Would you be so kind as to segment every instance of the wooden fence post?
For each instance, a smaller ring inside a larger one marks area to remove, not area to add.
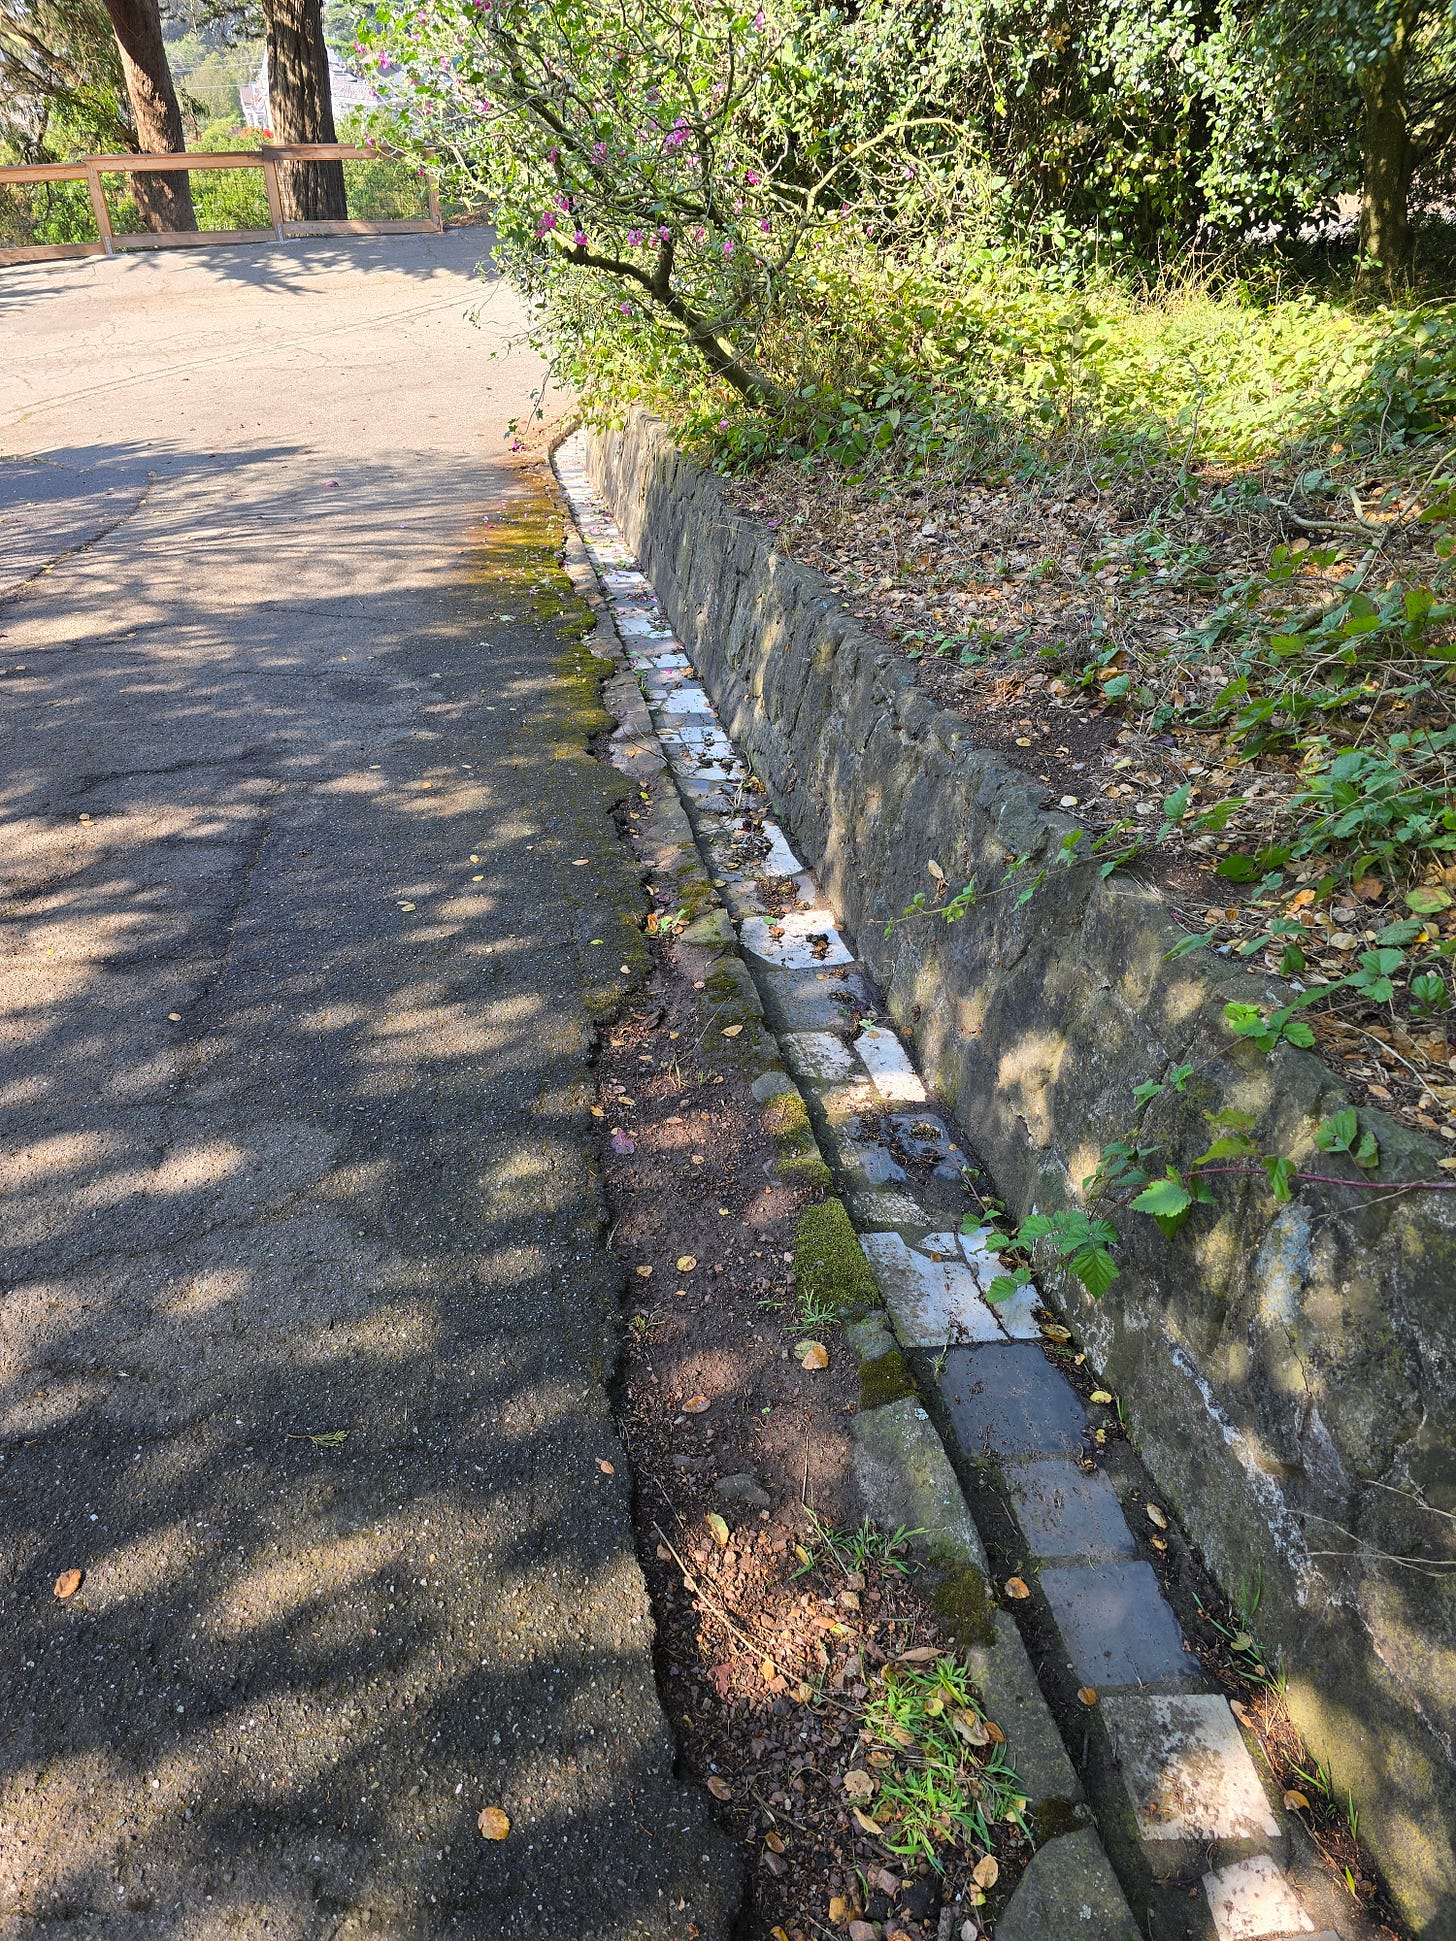
[[[270,215],[278,241],[284,240],[283,216],[277,165],[276,160],[264,154],[262,164]]]
[[[94,160],[88,159],[85,164],[87,184],[100,239],[104,253],[109,256],[114,253],[111,225],[100,171]]]

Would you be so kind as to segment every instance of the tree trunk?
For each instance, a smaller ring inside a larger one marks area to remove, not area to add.
[[[136,128],[139,152],[178,153],[185,151],[184,129],[163,42],[158,0],[105,0],[106,10],[116,36]],[[153,174],[137,173],[131,177],[132,191],[148,230],[156,232],[198,229],[188,174],[184,170]]]
[[[323,29],[322,0],[265,0],[270,122],[275,139],[281,143],[334,143],[337,139],[333,117],[327,48]],[[280,190],[285,221],[343,220],[347,213],[342,162],[280,164]]]
[[[1408,125],[1406,93],[1406,66],[1420,11],[1420,0],[1404,0],[1396,19],[1391,43],[1380,62],[1367,70],[1362,80],[1365,112],[1359,242],[1362,256],[1378,260],[1388,280],[1409,264],[1411,246],[1409,204],[1413,157]]]

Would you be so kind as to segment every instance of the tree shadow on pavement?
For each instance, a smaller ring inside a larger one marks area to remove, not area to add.
[[[4,770],[0,778],[0,1104],[0,1608],[6,1632],[0,1741],[0,1905],[20,1933],[41,1918],[107,1934],[654,1935],[724,1932],[737,1897],[734,1865],[674,1763],[651,1673],[651,1622],[633,1548],[627,1468],[606,1407],[619,1284],[603,1241],[582,1084],[592,1040],[585,993],[618,974],[639,893],[609,822],[622,783],[588,759],[539,485],[498,472],[479,483],[494,527],[472,526],[456,469],[429,454],[320,479],[317,460],[279,449],[228,464],[174,451],[169,489],[0,609]],[[82,493],[156,455],[105,448],[51,456]],[[429,539],[452,516],[462,528],[458,566],[444,574]],[[510,1814],[511,1836],[487,1843],[476,1818],[490,1804]],[[63,1601],[53,1581],[74,1568],[84,1583]]]

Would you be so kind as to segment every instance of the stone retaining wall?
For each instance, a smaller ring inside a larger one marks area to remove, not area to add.
[[[1016,1213],[1071,1203],[1103,1144],[1127,1131],[1133,1086],[1175,1064],[1212,1062],[1157,1124],[1168,1158],[1188,1160],[1208,1141],[1202,1111],[1230,1103],[1254,1114],[1261,1143],[1325,1172],[1356,1173],[1314,1149],[1317,1123],[1347,1101],[1336,1078],[1312,1056],[1283,1047],[1270,1059],[1231,1039],[1220,1013],[1227,999],[1277,998],[1279,986],[1205,954],[1166,962],[1177,933],[1155,891],[1123,872],[1104,883],[1093,868],[1058,870],[1026,907],[996,897],[950,927],[932,916],[884,928],[930,881],[932,857],[952,881],[998,882],[1011,855],[1051,858],[1071,820],[1043,810],[1044,790],[975,743],[973,721],[939,710],[916,688],[912,668],[856,627],[819,577],[775,553],[770,535],[726,505],[718,480],[684,460],[655,421],[635,412],[624,431],[592,440],[591,469],[738,745],[751,759],[798,849],[809,857],[933,1083]],[[1057,1289],[1126,1414],[1145,1462],[1229,1593],[1258,1586],[1257,1635],[1287,1668],[1291,1712],[1342,1793],[1352,1787],[1368,1842],[1408,1920],[1422,1937],[1456,1938],[1456,1585],[1439,1560],[1456,1558],[1456,1493],[1456,1196],[1308,1188],[1286,1208],[1242,1182],[1168,1243],[1145,1218],[1126,1217],[1121,1278],[1100,1304],[1069,1281]],[[1381,1181],[1432,1177],[1438,1153],[1379,1113],[1361,1112],[1382,1145]]]

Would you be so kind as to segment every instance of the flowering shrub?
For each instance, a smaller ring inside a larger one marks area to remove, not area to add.
[[[779,386],[753,359],[758,333],[791,293],[805,243],[818,229],[851,214],[862,224],[882,218],[920,182],[944,123],[899,113],[866,130],[863,48],[847,25],[834,43],[798,33],[796,17],[721,0],[683,0],[669,11],[648,0],[627,0],[608,15],[594,0],[427,0],[380,0],[357,50],[394,75],[395,140],[431,144],[439,161],[496,209],[501,259],[518,284],[562,323],[600,305],[604,284],[612,288],[611,314],[629,334],[635,321],[669,335],[756,405],[777,402]]]

